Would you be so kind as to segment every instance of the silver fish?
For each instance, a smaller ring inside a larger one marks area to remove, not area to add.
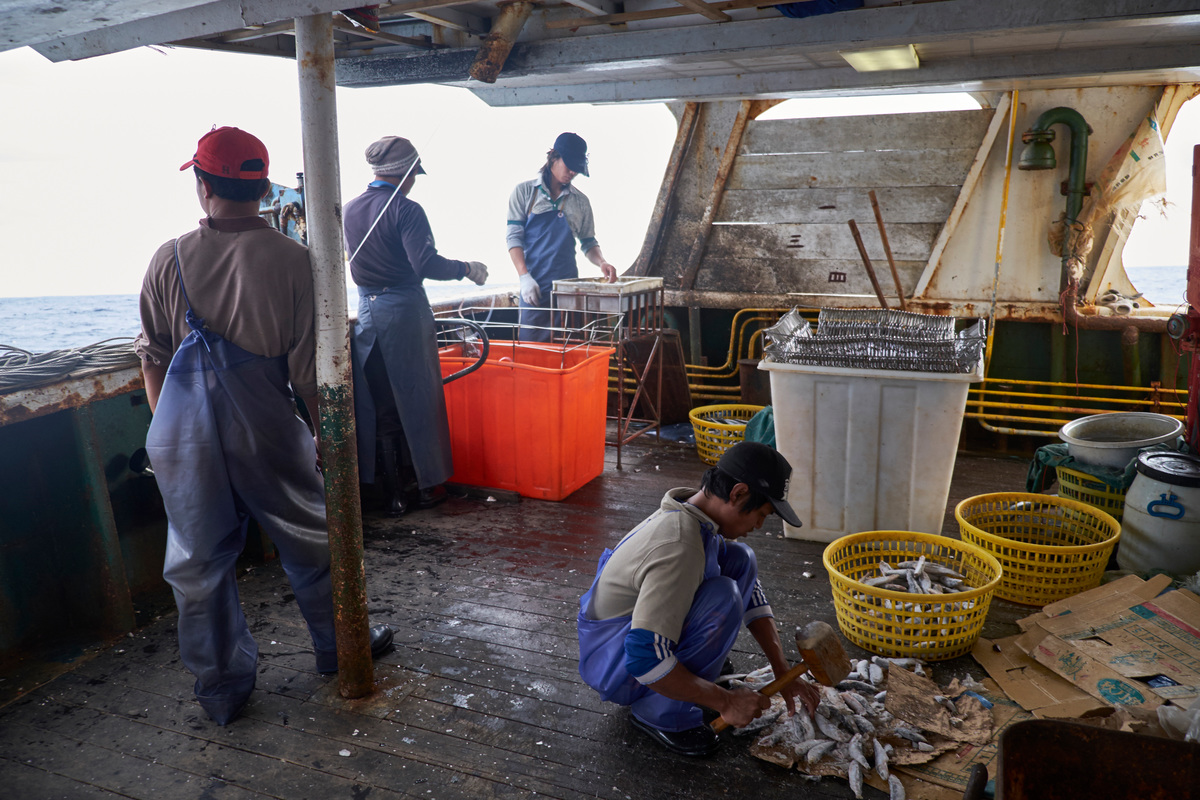
[[[856,714],[852,718],[854,726],[859,733],[864,735],[873,736],[876,731],[875,725],[865,716]]]
[[[797,757],[804,757],[814,748],[829,742],[829,740],[823,739],[811,739],[799,742],[794,744],[794,750]]]
[[[888,778],[889,796],[889,800],[906,800],[906,792],[903,785],[896,776],[893,775]]]
[[[873,694],[879,690],[873,685],[864,681],[851,679],[847,679],[837,683],[836,688],[842,691],[852,691]]]
[[[824,736],[836,742],[848,742],[851,737],[849,733],[843,730],[835,723],[819,715],[815,720],[817,728]]]
[[[866,701],[859,695],[855,692],[850,691],[846,691],[841,694],[843,699],[855,714],[869,717],[872,713]]]
[[[836,742],[826,740],[808,750],[805,757],[806,763],[811,766],[816,764],[829,752],[836,746]]]
[[[885,781],[889,781],[889,764],[888,755],[885,747],[880,743],[878,739],[873,739],[874,751],[874,757],[875,769],[880,778]]]
[[[878,686],[884,682],[885,676],[884,670],[878,665],[872,663],[869,667],[869,675],[870,681],[873,685]]]
[[[815,726],[812,717],[804,706],[798,702],[796,712],[793,718],[799,730],[802,740],[811,740],[817,738]]]
[[[950,712],[952,716],[959,717],[959,711],[951,698],[943,695],[934,695],[933,700]]]
[[[783,714],[785,707],[781,706],[767,711],[742,728],[735,728],[732,735],[747,735],[764,729],[775,723]]]
[[[857,763],[870,770],[870,765],[865,756],[862,747],[864,739],[862,734],[857,734],[849,741],[849,754],[852,761]]]
[[[850,786],[856,798],[861,800],[862,796],[863,774],[862,768],[857,761],[851,761],[848,767],[848,778]]]
[[[893,729],[895,734],[900,737],[907,739],[914,743],[927,743],[926,739],[916,728],[906,724],[897,724]]]

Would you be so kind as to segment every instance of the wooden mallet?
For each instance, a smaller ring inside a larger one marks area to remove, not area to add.
[[[815,621],[796,629],[795,638],[801,660],[786,673],[760,690],[760,694],[769,697],[776,694],[807,671],[821,684],[833,686],[845,679],[851,670],[849,658],[834,629],[827,622]],[[713,731],[719,732],[730,726],[721,716],[712,723]]]

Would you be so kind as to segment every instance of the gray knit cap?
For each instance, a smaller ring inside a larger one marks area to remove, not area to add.
[[[366,161],[376,175],[392,177],[402,177],[408,173],[415,161],[415,174],[426,174],[420,163],[420,157],[416,149],[408,139],[395,136],[386,136],[369,145],[365,151]]]

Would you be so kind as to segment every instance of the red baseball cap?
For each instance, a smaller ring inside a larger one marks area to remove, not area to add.
[[[218,177],[242,180],[256,180],[268,177],[269,156],[265,145],[256,137],[235,127],[214,128],[198,140],[196,152],[192,159],[180,167],[181,171],[193,166]]]

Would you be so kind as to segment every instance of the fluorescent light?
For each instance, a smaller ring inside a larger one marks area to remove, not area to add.
[[[867,72],[893,70],[914,69],[919,68],[919,59],[914,46],[910,44],[900,46],[875,48],[853,51],[838,51],[840,55],[858,72]]]

